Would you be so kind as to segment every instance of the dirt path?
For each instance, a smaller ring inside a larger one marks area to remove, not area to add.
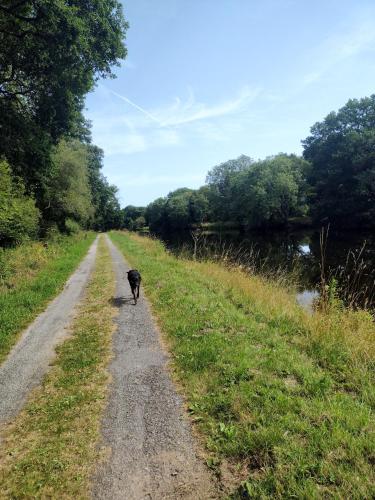
[[[108,406],[102,425],[104,445],[110,449],[110,456],[97,472],[93,482],[93,497],[97,499],[124,499],[128,500],[155,499],[208,499],[217,497],[210,475],[201,461],[197,458],[188,422],[184,418],[181,398],[176,393],[166,369],[167,358],[160,345],[159,336],[152,319],[148,305],[143,295],[135,307],[132,302],[126,276],[127,265],[120,253],[108,238],[112,256],[114,261],[117,284],[115,303],[119,307],[118,328],[114,336],[114,358],[110,367],[112,379]]]
[[[41,382],[43,375],[47,372],[49,364],[55,356],[55,347],[67,334],[67,328],[74,315],[74,310],[83,293],[95,261],[97,238],[85,258],[77,269],[67,282],[61,294],[52,301],[44,312],[38,316],[34,322],[27,328],[18,342],[0,367],[0,425],[9,422],[20,410],[24,404],[31,390]]]

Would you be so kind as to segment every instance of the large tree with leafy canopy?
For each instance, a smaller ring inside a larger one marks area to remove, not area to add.
[[[229,160],[214,167],[209,171],[206,178],[206,182],[209,186],[209,190],[208,194],[212,213],[215,220],[226,221],[233,219],[233,204],[235,201],[233,194],[234,181],[239,173],[246,171],[250,168],[254,161],[249,157],[245,155],[242,155],[235,159]]]
[[[375,94],[367,98],[349,100],[346,105],[337,112],[332,112],[321,122],[316,123],[311,129],[311,135],[303,141],[305,158],[312,163],[311,173],[309,179],[313,189],[313,197],[312,202],[313,214],[318,221],[329,220],[341,226],[375,225]]]
[[[250,227],[283,226],[287,225],[290,218],[294,216],[305,216],[308,210],[306,197],[307,191],[306,176],[310,167],[307,161],[297,156],[280,153],[276,155],[254,163],[245,170],[239,172],[233,180],[232,218],[244,226]]]
[[[28,188],[35,192],[40,202],[46,177],[51,166],[49,159],[50,147],[64,135],[87,139],[88,130],[81,113],[85,94],[91,90],[98,78],[112,75],[111,67],[127,54],[123,42],[127,27],[120,2],[116,0],[0,0],[0,155],[7,157],[15,172],[23,177]]]

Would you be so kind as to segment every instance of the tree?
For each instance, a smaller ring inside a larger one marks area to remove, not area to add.
[[[123,41],[128,26],[123,17],[121,4],[116,0],[2,0],[0,7],[0,155],[6,156],[14,168],[16,174],[22,176],[29,191],[34,191],[41,206],[44,193],[45,180],[52,165],[50,161],[50,149],[64,134],[87,140],[87,127],[81,113],[85,94],[92,89],[98,77],[112,76],[111,67],[127,54]]]
[[[252,164],[247,170],[243,170],[236,178],[233,184],[233,195],[234,199],[232,203],[235,219],[243,225],[250,227],[259,227],[273,225],[287,225],[289,217],[305,215],[308,210],[306,196],[307,185],[305,180],[309,167],[308,162],[295,155],[280,154]]]
[[[0,160],[0,245],[18,243],[27,238],[34,237],[37,235],[40,212],[36,207],[34,198],[24,195],[24,186],[21,180],[12,177],[9,164],[4,160]]]
[[[199,224],[207,220],[209,207],[209,204],[207,196],[207,192],[205,188],[201,188],[192,192],[189,199],[189,224]]]
[[[122,211],[123,224],[126,229],[131,230],[138,230],[146,225],[145,215],[146,209],[145,207],[136,207],[131,205],[127,205]]]
[[[87,149],[85,145],[76,140],[69,141],[64,139],[56,147],[52,155],[53,169],[50,177],[47,191],[48,201],[49,220],[57,223],[61,230],[65,230],[65,220],[71,219],[77,222],[83,227],[87,227],[94,216],[94,207],[92,203],[92,199],[89,182]]]
[[[120,204],[117,197],[118,188],[114,185],[109,184],[107,180],[103,176],[100,192],[100,197],[94,224],[94,229],[104,231],[114,229],[118,229],[122,227],[122,216]]]
[[[238,174],[247,170],[253,164],[253,160],[249,156],[242,155],[236,159],[227,161],[216,166],[207,173],[206,182],[210,188],[208,194],[211,210],[216,221],[224,221],[233,220],[233,203],[234,199],[233,192],[233,185]]]
[[[146,220],[149,226],[151,232],[161,232],[165,229],[166,223],[166,210],[165,212],[166,199],[161,197],[150,203],[146,208]]]
[[[312,209],[314,217],[317,221],[324,219],[332,221],[338,225],[344,226],[375,225],[375,94],[359,100],[355,99],[349,100],[346,105],[337,112],[332,112],[321,122],[316,123],[311,129],[311,135],[303,141],[304,149],[304,157],[311,162],[312,168],[308,179],[312,187]]]
[[[190,223],[190,215],[189,204],[191,196],[193,191],[187,188],[180,188],[168,194],[165,206],[166,222],[167,225],[170,230],[179,230],[188,228]]]

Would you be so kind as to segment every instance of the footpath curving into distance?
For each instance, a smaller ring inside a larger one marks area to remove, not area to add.
[[[81,298],[92,271],[95,260],[97,245],[97,238],[90,248],[88,254],[67,282],[63,290],[36,319],[25,331],[6,359],[0,367],[0,425],[5,424],[15,417],[23,406],[31,390],[40,384],[43,376],[48,370],[49,365],[55,356],[55,348],[68,334],[68,327],[74,315],[75,307]]]
[[[97,499],[118,499],[137,500],[145,498],[160,499],[170,498],[199,499],[218,498],[208,471],[196,455],[190,427],[183,413],[182,400],[177,394],[166,369],[167,357],[160,344],[158,331],[155,326],[147,303],[143,294],[137,306],[133,305],[125,273],[129,268],[118,250],[108,238],[115,269],[117,285],[115,303],[119,308],[119,314],[116,320],[118,327],[113,340],[114,357],[110,366],[110,370],[112,381],[107,409],[102,423],[103,445],[110,449],[110,456],[98,469],[93,480],[92,496]]]

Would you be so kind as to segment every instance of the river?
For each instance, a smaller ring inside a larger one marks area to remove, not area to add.
[[[242,234],[236,231],[218,231],[202,232],[196,236],[196,246],[190,231],[158,235],[165,243],[168,249],[177,254],[182,253],[193,256],[195,250],[197,258],[212,257],[219,260],[223,259],[232,260],[256,272],[262,272],[270,275],[279,274],[291,276],[297,287],[297,301],[309,309],[313,300],[318,294],[321,272],[321,255],[320,230],[305,229],[291,232],[270,230],[262,233],[256,232]],[[324,265],[326,282],[330,284],[336,295],[347,305],[375,309],[375,236],[373,232],[335,232],[331,228],[325,241],[325,254]]]

